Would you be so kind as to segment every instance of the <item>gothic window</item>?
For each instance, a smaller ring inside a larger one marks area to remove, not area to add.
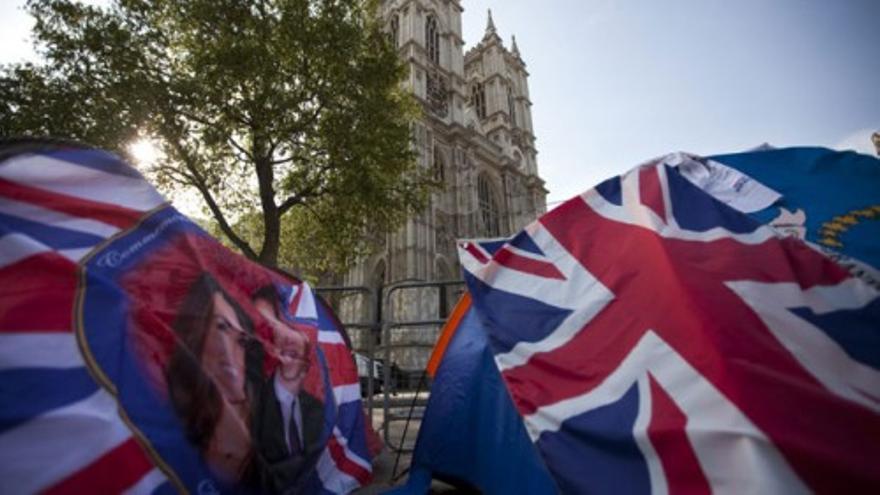
[[[450,312],[450,301],[455,301],[451,293],[454,288],[448,286],[444,287],[440,286],[439,291],[438,317],[444,319],[448,317]],[[446,262],[439,258],[435,262],[435,279],[442,281],[456,280]]]
[[[484,231],[483,235],[490,236],[496,236],[500,235],[500,229],[498,205],[495,193],[490,180],[486,174],[480,174],[477,181],[478,197],[478,205]]]
[[[516,115],[515,100],[513,94],[512,88],[508,87],[508,99],[509,111],[510,119],[512,126],[516,126]]]
[[[430,105],[430,109],[436,114],[441,117],[446,117],[448,113],[449,101],[449,83],[447,77],[443,75],[440,71],[434,70],[427,73],[426,87],[427,99]]]
[[[368,283],[370,287],[376,291],[376,296],[380,302],[383,296],[383,290],[386,283],[387,276],[386,271],[386,265],[384,260],[379,260],[373,270]],[[381,321],[382,317],[382,304],[375,304],[376,316],[376,321]],[[380,334],[376,333],[374,344],[378,344],[380,339]]]
[[[435,263],[435,277],[439,280],[445,281],[450,280],[455,280],[453,273],[446,262],[442,258],[438,257]]]
[[[433,62],[439,64],[439,47],[440,39],[436,17],[429,15],[426,20],[425,27],[425,46],[429,59]]]
[[[476,82],[471,89],[471,104],[474,108],[477,115],[481,120],[486,118],[485,92],[482,83]]]
[[[394,14],[391,19],[390,24],[390,29],[391,41],[394,47],[399,47],[399,14]]]
[[[443,160],[442,155],[438,147],[435,146],[434,151],[434,164],[433,162],[434,176],[435,180],[441,182],[445,182],[445,168]]]
[[[373,270],[370,281],[370,285],[377,290],[382,288],[385,284],[386,276],[386,266],[384,260],[380,260],[376,265]]]

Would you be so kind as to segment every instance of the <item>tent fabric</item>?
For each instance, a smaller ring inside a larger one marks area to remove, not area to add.
[[[496,368],[477,314],[471,309],[467,309],[463,318],[455,330],[432,384],[430,397],[418,436],[407,486],[390,493],[405,494],[427,493],[432,476],[457,485],[478,489],[484,493],[525,493],[536,494],[557,493],[555,485],[542,461],[533,447]]]
[[[514,409],[555,485],[562,493],[741,492],[876,491],[880,484],[874,464],[880,443],[880,296],[868,280],[850,272],[818,249],[763,225],[770,221],[760,211],[790,201],[810,213],[815,206],[809,196],[748,170],[744,164],[765,164],[769,153],[790,170],[812,170],[808,162],[818,155],[841,196],[851,184],[854,191],[867,191],[858,201],[859,221],[869,220],[868,209],[880,200],[873,159],[851,175],[853,155],[822,150],[793,149],[717,158],[758,178],[758,200],[748,199],[755,211],[744,212],[700,189],[664,159],[656,160],[603,183],[546,214],[493,253],[476,243],[466,244],[461,259],[473,304],[465,321],[472,332],[484,334],[493,368],[470,366],[465,372],[484,374],[471,381],[490,380],[499,372],[512,402],[496,404],[498,418]],[[443,380],[447,361],[461,367],[457,332],[442,358],[415,454],[411,482],[423,486],[428,475],[450,471],[469,482],[492,471],[483,464],[462,473],[447,465],[462,449],[439,455],[449,441],[449,415],[438,414],[447,404],[480,400],[485,391]],[[482,451],[491,461],[504,460],[510,473],[521,467],[502,447]],[[466,442],[472,450],[492,432],[475,432]],[[866,249],[876,248],[876,237],[860,239]],[[800,177],[801,186],[820,179]]]
[[[326,307],[316,304],[307,284],[266,269],[228,250],[174,208],[135,170],[111,153],[75,145],[18,142],[0,152],[0,493],[66,492],[91,493],[261,492],[346,493],[370,481],[371,468],[357,376],[351,354]],[[288,413],[279,404],[284,397]]]

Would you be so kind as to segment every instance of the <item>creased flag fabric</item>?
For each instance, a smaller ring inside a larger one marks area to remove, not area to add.
[[[20,142],[0,148],[0,493],[314,493],[347,493],[371,480],[371,459],[365,443],[365,425],[353,359],[327,307],[316,302],[307,284],[264,268],[234,254],[169,205],[138,172],[110,153],[76,146]]]
[[[392,493],[398,495],[427,493],[432,478],[441,479],[460,487],[466,487],[490,494],[526,493],[536,495],[557,493],[557,488],[537,450],[533,446],[495,364],[488,340],[477,313],[471,306],[471,297],[466,293],[456,306],[429,361],[428,373],[432,376],[431,392],[419,430],[407,484]],[[464,260],[476,256],[485,261],[505,240],[494,239],[459,242],[459,259]]]
[[[880,297],[875,289],[802,240],[783,236],[744,213],[722,203],[659,159],[605,182],[544,215],[492,255],[477,251],[462,261],[475,311],[487,335],[493,358],[532,441],[562,493],[803,493],[807,492],[872,493],[880,490],[880,345]]]

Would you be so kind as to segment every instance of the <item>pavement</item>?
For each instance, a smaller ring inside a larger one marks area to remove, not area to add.
[[[402,419],[389,421],[387,436],[383,435],[384,413],[379,401],[373,410],[372,423],[375,430],[383,437],[384,447],[378,456],[373,460],[373,483],[354,492],[357,495],[371,495],[383,493],[392,488],[405,485],[412,456],[411,451],[414,447],[418,432],[422,408],[416,408],[413,420],[408,423]],[[434,480],[428,493],[435,494],[445,494],[472,493],[460,490],[438,480]],[[396,398],[411,400],[415,394],[409,393],[399,393]],[[405,417],[409,408],[398,408],[391,411]],[[399,448],[401,443],[402,439],[403,451],[399,456],[394,448]],[[377,401],[381,400],[381,395],[376,395]],[[428,398],[426,394],[419,398]]]

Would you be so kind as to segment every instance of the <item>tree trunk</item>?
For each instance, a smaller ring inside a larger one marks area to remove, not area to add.
[[[262,212],[264,230],[262,247],[259,253],[258,262],[271,267],[277,267],[280,244],[280,211],[275,202],[274,183],[274,172],[271,156],[265,152],[263,141],[254,135],[254,155],[256,159],[256,168]]]
[[[280,246],[280,220],[276,212],[271,218],[267,218],[264,211],[264,223],[265,227],[263,247],[260,251],[258,261],[266,266],[277,267],[278,257]]]

